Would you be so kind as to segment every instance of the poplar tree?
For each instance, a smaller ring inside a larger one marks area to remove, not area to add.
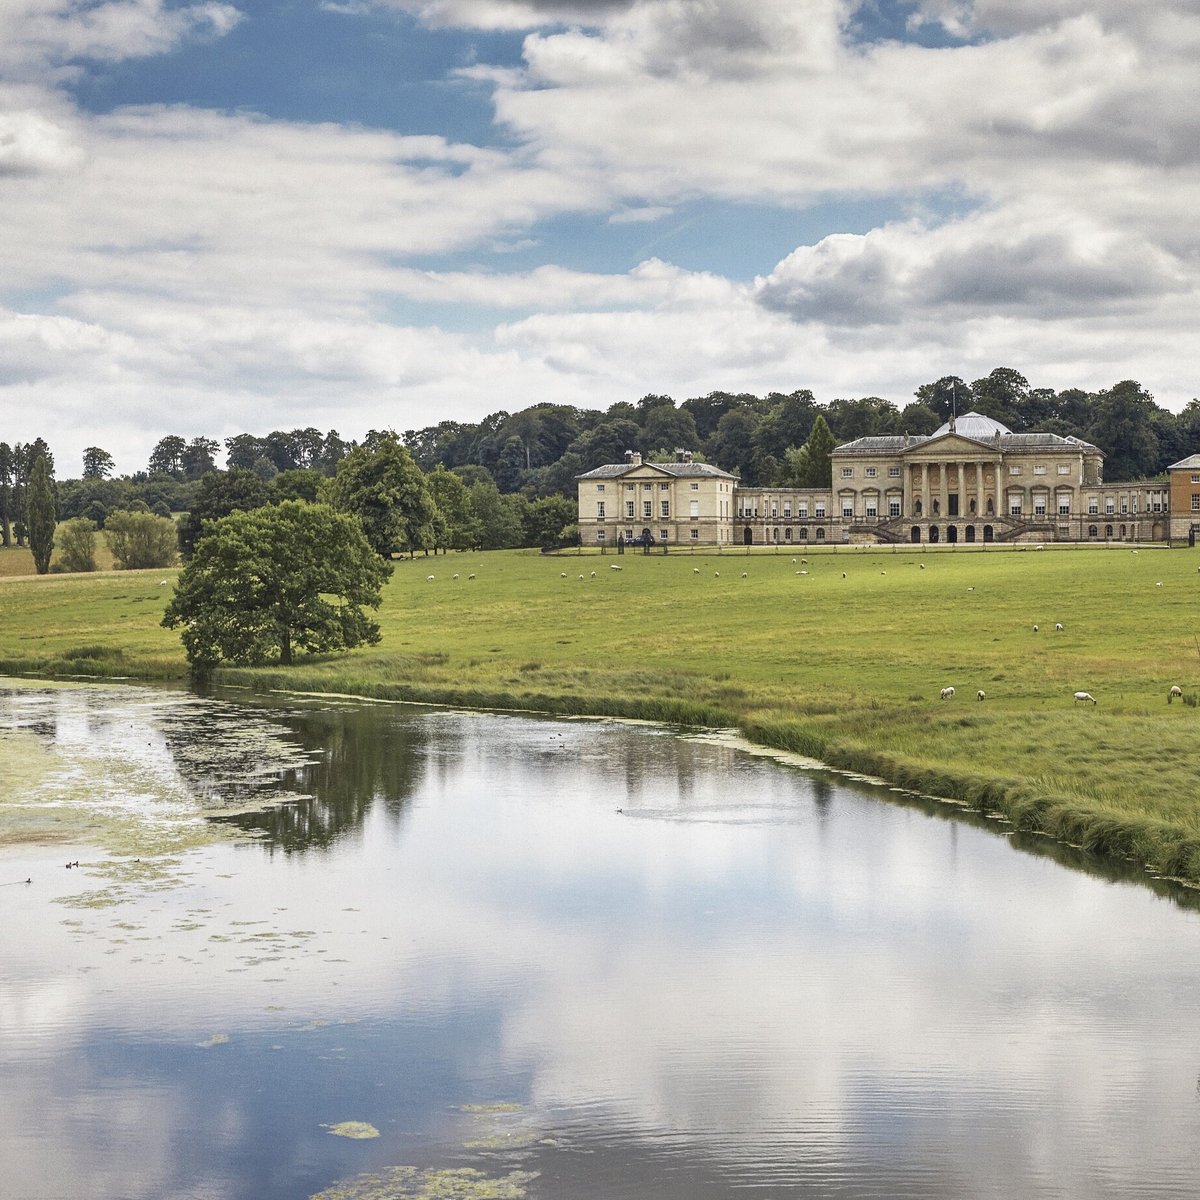
[[[44,454],[37,454],[29,476],[26,501],[26,518],[30,548],[38,575],[48,573],[53,548],[56,519],[56,506],[52,483]]]

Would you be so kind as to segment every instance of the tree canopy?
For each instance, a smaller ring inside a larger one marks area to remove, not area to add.
[[[289,500],[273,506],[237,512],[207,525],[180,577],[162,622],[168,628],[182,627],[182,639],[189,662],[202,671],[222,661],[253,666],[274,661],[290,666],[296,652],[325,653],[379,642],[379,627],[363,611],[379,607],[382,587],[392,571],[368,543],[358,519],[323,505]]]

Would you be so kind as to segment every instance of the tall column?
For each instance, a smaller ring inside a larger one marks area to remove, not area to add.
[[[925,520],[929,518],[930,497],[929,494],[929,463],[921,463],[921,484],[922,516]]]
[[[947,481],[948,465],[945,461],[939,464],[939,517],[944,520],[947,516],[948,504],[948,485]]]

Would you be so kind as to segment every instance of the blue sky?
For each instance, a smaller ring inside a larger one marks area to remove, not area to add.
[[[549,401],[599,408],[646,394],[812,389],[819,399],[879,394],[903,405],[918,385],[950,372],[974,379],[997,366],[1017,367],[1037,386],[1100,388],[1132,376],[1173,409],[1195,396],[1200,243],[1192,217],[1200,184],[1195,73],[1200,17],[1188,0],[1133,7],[1121,0],[875,0],[9,0],[0,11],[0,206],[7,242],[0,298],[0,391],[5,441],[46,436],[68,475],[87,444],[109,448],[122,470],[138,470],[163,433],[223,437],[313,424],[359,438],[369,427],[408,428]]]

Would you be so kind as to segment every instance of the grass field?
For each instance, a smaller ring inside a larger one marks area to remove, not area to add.
[[[1200,554],[1183,549],[937,550],[905,548],[800,552],[550,557],[524,552],[495,552],[398,563],[379,615],[384,641],[376,648],[281,669],[221,671],[221,681],[481,706],[616,715],[736,727],[758,741],[1007,816],[1016,826],[1146,865],[1153,873],[1200,882],[1200,604]],[[0,579],[0,669],[12,672],[180,677],[186,671],[177,635],[158,627],[172,571]],[[1170,685],[1181,685],[1188,703],[1166,703]],[[1074,704],[1075,690],[1091,691],[1098,705]],[[938,699],[947,684],[957,689],[953,700]]]

